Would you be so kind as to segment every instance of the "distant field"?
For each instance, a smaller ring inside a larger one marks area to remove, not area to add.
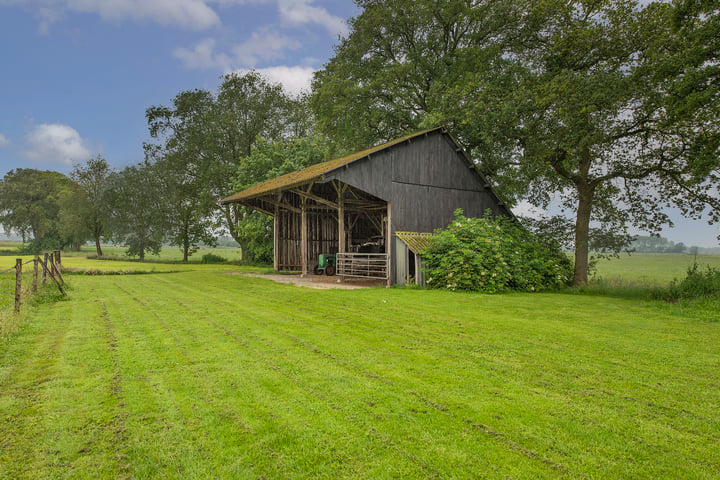
[[[684,278],[688,268],[696,261],[703,269],[707,264],[715,268],[720,268],[720,255],[701,255],[695,256],[688,254],[623,254],[618,258],[606,260],[600,260],[597,265],[597,270],[590,278],[619,282],[638,283],[652,285],[666,285],[675,278],[680,279]]]
[[[69,300],[35,307],[17,333],[0,344],[0,478],[368,478],[567,478],[720,478],[720,390],[718,386],[720,323],[670,304],[559,293],[486,295],[397,288],[360,290],[310,290],[240,275],[243,267],[179,266],[181,272],[140,275],[72,276]]]

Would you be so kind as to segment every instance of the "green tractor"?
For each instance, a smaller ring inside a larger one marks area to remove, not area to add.
[[[320,254],[318,259],[318,263],[314,270],[314,274],[319,275],[325,274],[329,276],[335,275],[336,271],[336,254]]]

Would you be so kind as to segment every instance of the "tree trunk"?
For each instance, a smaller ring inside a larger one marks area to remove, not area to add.
[[[224,205],[223,210],[229,232],[230,234],[236,242],[242,245],[242,242],[240,238],[239,233],[236,226],[237,222],[235,220],[232,209],[234,207],[230,205]]]
[[[594,191],[591,187],[586,186],[583,188],[578,188],[579,198],[575,229],[575,254],[573,286],[582,286],[588,284],[589,248],[589,241],[590,221]]]
[[[183,262],[186,263],[188,262],[189,256],[189,246],[188,242],[184,242],[183,245]]]
[[[95,238],[96,252],[98,257],[102,257],[103,255],[102,249],[101,247],[100,240],[101,240],[99,235],[96,235]]]

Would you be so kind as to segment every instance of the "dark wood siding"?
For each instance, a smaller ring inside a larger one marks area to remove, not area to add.
[[[482,217],[488,209],[495,214],[508,214],[506,209],[498,205],[498,201],[485,182],[462,153],[456,150],[455,144],[448,136],[436,131],[380,152],[333,172],[328,176],[370,193],[389,202],[392,210],[392,231],[405,231],[430,232],[436,229],[447,226],[452,219],[454,211],[460,207],[468,217]]]

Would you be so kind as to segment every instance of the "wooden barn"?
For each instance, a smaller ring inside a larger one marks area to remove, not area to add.
[[[309,167],[259,184],[222,200],[223,204],[240,203],[274,217],[274,270],[300,270],[304,276],[313,271],[321,254],[337,254],[337,274],[341,276],[383,278],[390,284],[402,284],[420,279],[419,251],[426,242],[429,233],[450,223],[456,209],[461,208],[467,217],[482,217],[488,209],[495,215],[513,215],[499,199],[454,138],[443,128],[435,128],[410,135],[343,157]]]

